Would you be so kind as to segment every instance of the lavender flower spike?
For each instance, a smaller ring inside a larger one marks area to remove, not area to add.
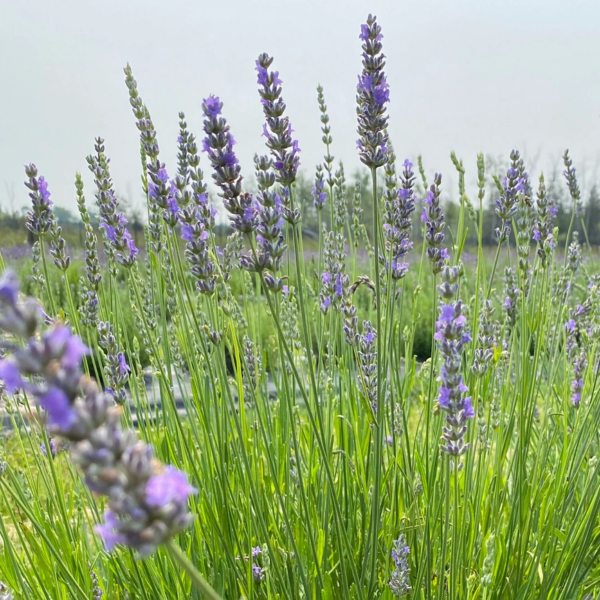
[[[263,134],[267,139],[266,145],[270,149],[274,160],[273,165],[276,171],[278,183],[285,187],[289,187],[295,180],[300,163],[298,142],[292,138],[293,131],[288,117],[283,115],[286,107],[281,94],[282,90],[278,72],[268,70],[274,59],[264,52],[256,59],[257,82],[260,86],[259,91],[267,124],[263,128]]]
[[[50,193],[46,182],[43,176],[38,177],[38,172],[37,167],[33,164],[25,166],[25,171],[28,179],[25,183],[26,187],[31,190],[29,194],[32,202],[32,207],[26,216],[26,226],[29,231],[39,236],[43,236],[49,232],[53,223],[53,216],[52,209],[53,203],[50,199]]]
[[[408,564],[408,556],[411,550],[406,543],[404,534],[400,534],[397,540],[394,541],[391,553],[392,558],[395,564],[395,568],[392,573],[389,585],[393,595],[398,598],[407,595],[411,589],[409,580],[410,568]]]
[[[471,398],[464,395],[469,390],[464,383],[462,375],[462,351],[464,344],[472,340],[465,329],[466,318],[462,313],[462,300],[446,303],[454,297],[458,289],[459,267],[444,266],[441,272],[442,283],[438,288],[442,298],[439,308],[440,316],[436,323],[437,329],[434,337],[443,359],[440,380],[442,384],[439,389],[439,406],[446,414],[446,422],[448,426],[443,428],[441,450],[447,454],[459,456],[468,451],[470,445],[464,443],[464,436],[467,430],[466,424],[474,415]]]
[[[3,343],[10,356],[0,361],[0,376],[9,394],[22,387],[48,414],[49,434],[69,440],[72,455],[83,471],[86,484],[93,492],[108,497],[104,523],[96,527],[109,551],[116,545],[125,545],[136,550],[141,557],[151,554],[156,548],[187,527],[193,519],[187,508],[189,496],[197,491],[187,482],[187,476],[173,467],[163,465],[153,457],[152,447],[138,440],[135,431],[121,429],[119,408],[115,406],[111,395],[103,393],[91,379],[83,375],[80,365],[81,359],[88,351],[79,338],[59,323],[40,335],[38,331],[39,310],[32,312],[30,303],[23,306],[17,304],[18,287],[14,274],[7,272],[0,279],[0,328],[21,338],[21,343]],[[10,329],[5,325],[10,317],[12,324]]]
[[[434,181],[429,190],[427,196],[423,201],[424,206],[421,221],[425,223],[426,230],[425,239],[427,246],[427,256],[431,263],[434,274],[440,273],[448,256],[447,249],[442,246],[445,238],[443,231],[445,227],[445,218],[440,205],[440,196],[441,192],[440,187],[442,179],[442,175],[436,173],[434,177]]]
[[[225,119],[221,116],[223,105],[219,98],[211,95],[203,101],[202,107],[205,116],[203,129],[206,135],[203,141],[203,150],[207,153],[214,170],[213,179],[221,191],[220,195],[226,209],[231,215],[230,219],[233,228],[242,233],[249,233],[255,230],[257,226],[257,212],[251,194],[242,192],[242,184],[241,167],[233,149],[235,142]]]
[[[362,41],[363,71],[358,77],[357,96],[358,131],[359,137],[357,144],[361,161],[370,168],[378,168],[387,162],[388,143],[386,105],[389,101],[389,88],[383,68],[385,64],[381,41],[383,37],[380,26],[376,23],[376,17],[369,15],[367,23],[362,25],[360,37]]]

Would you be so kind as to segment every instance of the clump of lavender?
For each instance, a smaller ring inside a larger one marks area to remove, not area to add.
[[[105,391],[113,396],[116,403],[121,405],[125,403],[127,399],[125,388],[128,381],[130,368],[127,364],[124,354],[119,349],[112,325],[107,322],[100,322],[97,327],[99,335],[98,345],[104,350],[106,363],[104,369],[106,385]]]
[[[502,183],[502,193],[500,197],[496,202],[495,212],[501,220],[501,227],[496,228],[496,235],[500,243],[506,241],[510,235],[511,229],[510,223],[517,212],[517,202],[518,194],[523,191],[523,181],[520,170],[520,153],[514,149],[510,154],[511,164]]]
[[[257,226],[257,212],[251,194],[242,192],[242,184],[241,167],[233,149],[235,142],[225,119],[221,116],[223,105],[219,98],[211,95],[203,101],[202,108],[205,116],[203,129],[206,135],[203,141],[203,150],[207,153],[214,170],[212,177],[216,184],[220,188],[224,206],[229,213],[232,227],[242,233],[249,233],[255,230]]]
[[[21,388],[35,399],[47,414],[49,433],[70,442],[72,456],[83,471],[86,483],[92,492],[106,496],[108,505],[103,523],[95,529],[102,536],[108,551],[118,544],[135,549],[140,556],[146,556],[188,526],[193,519],[187,508],[189,496],[195,492],[188,482],[185,474],[170,466],[163,466],[153,455],[152,447],[138,440],[134,431],[120,429],[120,408],[115,406],[111,396],[102,392],[92,380],[82,374],[79,362],[88,351],[80,339],[59,323],[38,336],[39,307],[31,299],[22,306],[17,304],[18,281],[13,272],[6,272],[0,280],[0,328],[16,337],[19,342],[2,344],[11,354],[0,362],[0,376],[9,394]]]
[[[472,340],[465,328],[467,319],[462,313],[462,300],[452,301],[458,291],[459,267],[444,266],[441,272],[442,284],[438,286],[441,297],[439,309],[439,318],[436,324],[437,330],[434,337],[443,360],[440,379],[442,384],[439,389],[439,406],[446,414],[447,427],[443,427],[441,450],[447,454],[459,456],[466,452],[470,445],[463,442],[468,420],[475,416],[470,397],[464,396],[468,389],[463,380],[462,373],[462,353],[464,344]]]
[[[408,557],[410,549],[406,542],[404,534],[400,534],[397,540],[394,541],[391,555],[395,565],[395,569],[393,570],[389,584],[392,594],[396,597],[401,597],[407,595],[411,589],[410,585],[410,568],[408,562]]]
[[[537,252],[543,268],[548,266],[551,253],[555,246],[553,238],[553,225],[552,221],[553,215],[552,207],[547,197],[546,188],[543,174],[540,174],[539,183],[537,194],[537,205],[536,218],[533,230],[533,238],[538,244]]]
[[[584,207],[581,199],[581,195],[576,176],[576,170],[573,166],[572,159],[570,158],[568,149],[564,151],[563,160],[565,168],[564,174],[570,194],[574,204],[574,211],[575,217],[584,217]]]
[[[282,90],[281,86],[282,82],[277,71],[268,71],[274,59],[264,52],[256,59],[257,82],[260,86],[259,92],[267,124],[263,125],[263,134],[266,138],[266,144],[274,158],[273,165],[275,169],[277,182],[284,188],[288,188],[294,183],[300,163],[298,142],[292,139],[293,132],[288,116],[284,116],[286,105],[281,96]],[[298,210],[288,206],[284,195],[285,209],[282,216],[291,223],[297,223],[300,216]]]
[[[389,88],[383,68],[385,64],[381,41],[383,37],[380,26],[376,23],[376,17],[369,15],[366,24],[361,25],[361,32],[359,37],[362,41],[363,71],[358,77],[357,96],[358,133],[359,137],[357,144],[361,161],[368,167],[374,169],[383,166],[387,161],[388,143],[386,105],[389,101]]]
[[[386,241],[385,249],[392,259],[384,263],[389,272],[392,279],[396,281],[404,277],[408,270],[408,263],[404,261],[405,255],[409,252],[413,245],[409,238],[412,226],[411,215],[415,207],[414,187],[415,177],[412,168],[412,163],[406,159],[403,164],[403,171],[401,175],[401,185],[394,198],[394,170],[386,165],[386,198],[383,228]],[[391,149],[387,158],[395,157]]]
[[[359,380],[362,384],[364,393],[372,409],[374,414],[377,414],[377,391],[378,387],[377,368],[377,356],[376,343],[377,333],[369,321],[365,320],[363,323],[363,332],[359,339],[359,347],[358,354],[360,370],[360,375]]]
[[[130,233],[125,226],[127,221],[122,212],[117,212],[119,204],[114,191],[109,170],[109,161],[104,152],[104,142],[103,138],[97,138],[95,146],[96,156],[88,156],[87,161],[90,170],[93,174],[97,188],[96,199],[100,217],[100,228],[104,229],[105,239],[105,250],[110,259],[113,255],[120,264],[126,267],[132,267],[136,260],[138,250]]]
[[[434,176],[434,182],[430,187],[426,197],[423,201],[424,205],[421,221],[425,223],[425,241],[427,245],[427,256],[431,263],[434,274],[440,273],[448,256],[447,249],[442,246],[445,238],[443,231],[445,226],[445,217],[440,206],[441,184],[442,178],[441,174],[436,173]]]
[[[53,203],[50,199],[50,193],[48,190],[48,184],[43,176],[38,177],[38,172],[37,168],[34,164],[30,164],[25,167],[25,171],[28,179],[25,183],[26,187],[30,190],[29,196],[32,202],[31,210],[26,214],[26,228],[37,236],[43,237],[50,231],[54,221],[54,216],[52,210]]]

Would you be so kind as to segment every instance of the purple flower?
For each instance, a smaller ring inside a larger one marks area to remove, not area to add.
[[[55,425],[66,431],[72,426],[76,419],[76,414],[72,408],[68,396],[59,388],[55,387],[49,389],[40,399],[40,404],[42,408],[48,412],[50,425]]]
[[[292,129],[288,116],[283,116],[286,106],[281,95],[281,80],[278,72],[268,70],[274,60],[268,54],[261,54],[256,61],[256,68],[258,75],[259,93],[266,121],[263,127],[263,134],[267,140],[266,144],[270,151],[273,158],[273,165],[276,171],[276,179],[283,186],[287,188],[295,181],[300,162],[298,154],[300,150],[297,140],[292,139]],[[286,212],[283,217],[293,223],[299,217]],[[287,197],[284,202],[287,206]]]
[[[3,276],[0,280],[0,302],[10,305],[15,305],[18,298],[19,282],[16,277]]]
[[[187,224],[183,224],[181,230],[181,236],[183,240],[188,242],[192,242],[194,238],[194,230],[192,226]]]
[[[146,486],[146,500],[149,505],[154,508],[158,508],[163,507],[170,503],[178,505],[186,504],[190,495],[194,494],[198,491],[188,483],[186,474],[171,466],[166,466],[163,472],[150,478]]]
[[[123,376],[129,371],[130,371],[130,367],[127,365],[124,354],[119,352],[118,357],[118,362],[120,375]]]
[[[389,102],[389,88],[383,68],[385,64],[381,42],[382,37],[381,30],[376,21],[376,17],[369,15],[366,24],[361,25],[360,39],[363,40],[362,48],[363,52],[363,70],[358,79],[357,93],[358,101],[358,125],[359,139],[357,144],[361,161],[369,167],[377,168],[384,165],[387,161],[388,149],[387,118],[385,105]]]
[[[57,450],[55,441],[51,438],[49,438],[49,444],[51,456],[53,458],[55,458]],[[40,445],[41,450],[44,455],[44,456],[48,456],[47,448],[45,443],[43,440]]]
[[[222,107],[222,103],[220,101],[218,97],[212,95],[205,99],[204,98],[204,102],[205,110],[206,114],[214,118],[215,118],[221,114]]]
[[[109,552],[113,550],[116,545],[122,545],[126,543],[126,538],[123,534],[117,533],[116,529],[119,525],[119,522],[115,513],[111,510],[107,509],[104,514],[104,523],[94,527],[94,531],[101,536],[105,544],[105,549]]]
[[[13,361],[4,359],[6,360],[0,360],[0,379],[4,385],[5,390],[10,394],[14,394],[15,391],[23,386],[23,380],[17,364]]]

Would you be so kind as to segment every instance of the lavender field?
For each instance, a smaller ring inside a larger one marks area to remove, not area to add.
[[[252,164],[242,161],[227,95],[207,92],[194,108],[202,129],[195,131],[180,111],[175,162],[166,161],[163,138],[154,123],[152,87],[127,64],[123,79],[139,143],[143,212],[124,204],[113,180],[110,139],[91,139],[86,173],[73,175],[78,217],[59,212],[43,169],[30,162],[23,171],[29,202],[25,217],[14,211],[0,214],[0,592],[0,600],[311,599],[589,600],[600,597],[600,265],[598,252],[600,203],[593,186],[583,187],[576,157],[564,150],[558,175],[546,176],[514,148],[500,162],[480,152],[474,162],[450,154],[451,173],[436,173],[425,155],[410,159],[396,154],[391,132],[389,72],[401,58],[384,54],[386,23],[371,15],[357,28],[356,151],[363,169],[350,174],[336,157],[335,115],[327,106],[328,84],[315,85],[314,102],[319,109],[323,159],[316,166],[300,164],[301,146],[284,100],[289,73],[279,73],[277,59],[263,52],[255,60],[256,101],[262,111],[262,142]]]

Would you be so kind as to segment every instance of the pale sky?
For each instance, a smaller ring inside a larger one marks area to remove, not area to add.
[[[211,93],[220,96],[236,142],[244,176],[252,178],[252,155],[257,151],[264,154],[263,119],[253,63],[260,52],[270,52],[283,83],[283,94],[301,149],[302,168],[311,178],[323,152],[315,87],[323,84],[331,120],[334,153],[351,173],[357,166],[355,92],[361,57],[359,31],[369,12],[376,14],[383,31],[391,100],[389,131],[399,158],[423,156],[427,171],[453,175],[449,154],[452,149],[465,159],[468,183],[474,181],[476,152],[507,156],[512,148],[519,148],[530,160],[539,155],[534,174],[551,165],[567,146],[579,171],[591,180],[600,161],[600,79],[597,62],[600,55],[600,2],[593,0],[392,0],[382,1],[337,0],[235,0],[210,2],[203,0],[0,0],[0,205],[7,208],[7,189],[15,189],[14,209],[28,203],[23,164],[33,161],[47,178],[54,202],[75,209],[74,177],[77,170],[84,173],[89,204],[93,199],[93,184],[84,158],[93,151],[94,136],[104,136],[117,191],[139,202],[139,137],[129,105],[122,69],[129,62],[157,129],[162,158],[174,175],[179,111],[185,110],[191,130],[201,138],[201,100]],[[201,163],[208,180],[210,171],[206,158]]]

